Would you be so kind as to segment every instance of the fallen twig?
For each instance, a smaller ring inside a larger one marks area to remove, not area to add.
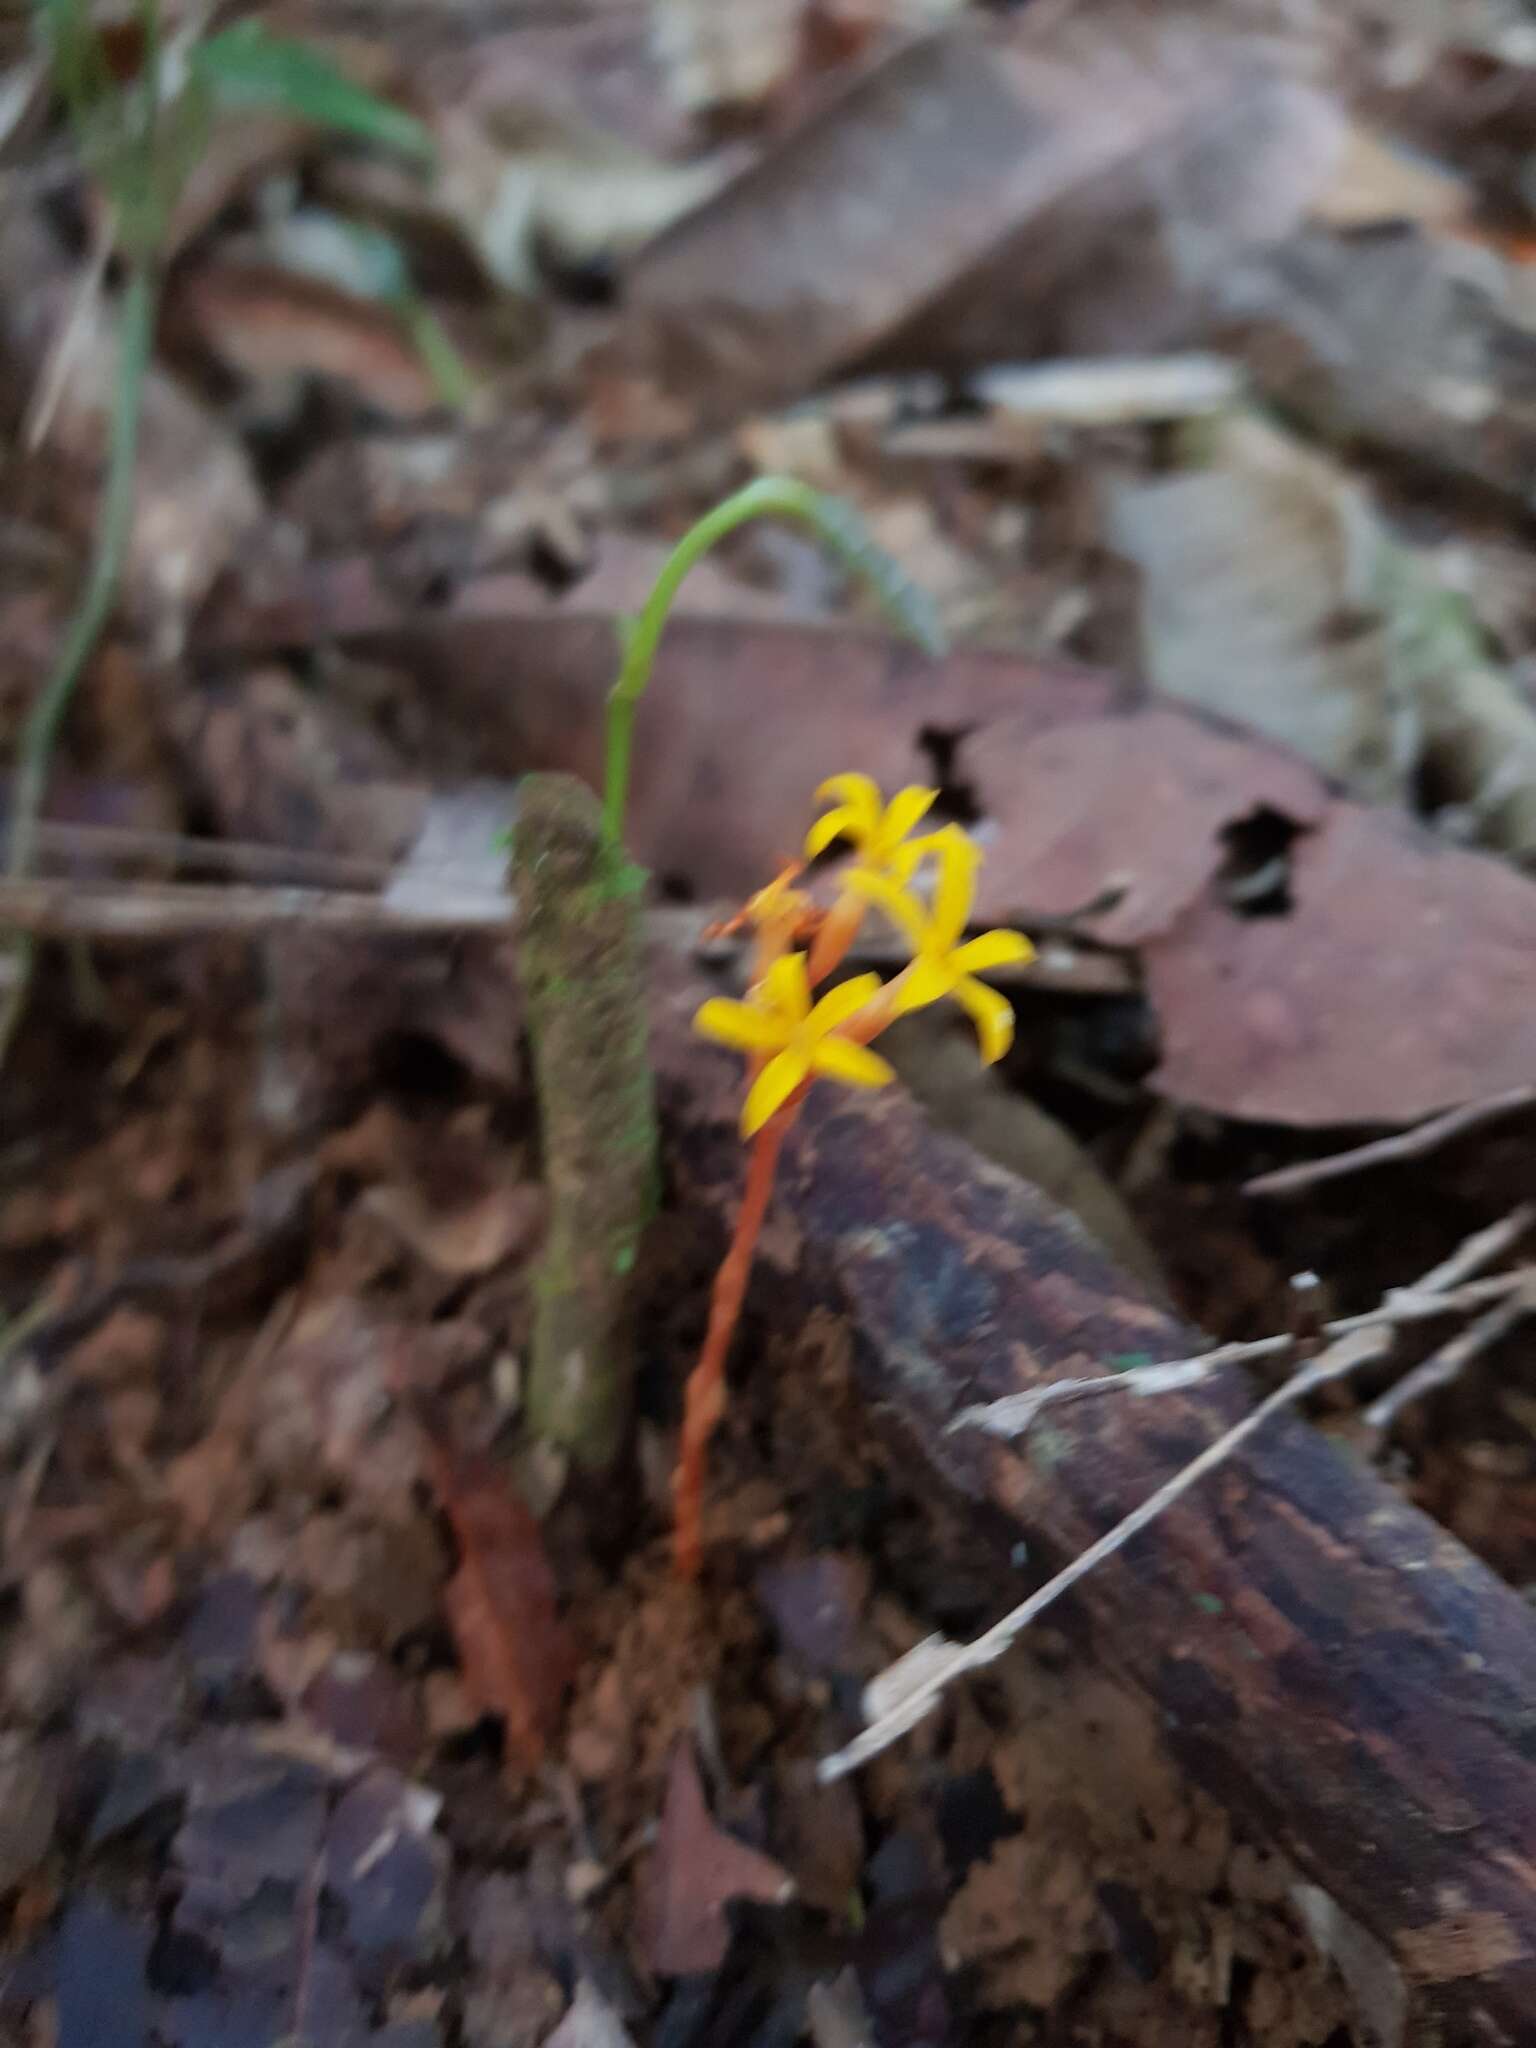
[[[1201,1478],[1221,1463],[1278,1410],[1384,1354],[1392,1340],[1385,1328],[1360,1330],[1341,1339],[1300,1370],[1060,1572],[970,1644],[949,1646],[952,1654],[943,1656],[941,1642],[931,1638],[907,1655],[921,1657],[922,1673],[917,1683],[905,1687],[899,1682],[904,1658],[873,1682],[876,1700],[896,1694],[896,1701],[842,1750],[822,1760],[817,1771],[819,1782],[830,1783],[868,1762],[924,1718],[954,1679],[997,1660],[1035,1619],[1080,1580],[1157,1519]]]
[[[231,840],[135,827],[108,826],[44,820],[37,825],[36,844],[39,863],[149,861],[237,876],[247,880],[280,881],[342,890],[384,888],[395,870],[385,861],[268,843]]]
[[[1183,1360],[1162,1362],[1089,1377],[1062,1379],[1018,1395],[962,1409],[947,1426],[947,1434],[973,1428],[1009,1440],[1023,1435],[1045,1407],[1114,1390],[1145,1397],[1201,1384],[1224,1367],[1276,1357],[1302,1341],[1294,1334],[1281,1334],[1261,1339],[1223,1345]],[[1457,1313],[1528,1290],[1535,1275],[1528,1267],[1443,1292],[1420,1286],[1393,1291],[1377,1309],[1325,1324],[1321,1334],[1332,1339],[1370,1328],[1395,1327]]]
[[[60,879],[0,880],[0,926],[32,936],[159,940],[222,932],[258,934],[294,927],[411,932],[453,931],[509,925],[514,906],[510,895],[501,900],[479,892],[428,904],[403,904],[377,892],[333,891],[293,886],[116,883],[86,883]]]
[[[1041,1613],[1171,1507],[1203,1476],[1227,1460],[1269,1417],[1328,1383],[1384,1356],[1392,1344],[1394,1325],[1451,1307],[1451,1290],[1508,1247],[1533,1217],[1528,1205],[1471,1236],[1411,1288],[1391,1291],[1377,1310],[1349,1320],[1331,1344],[1204,1449],[1048,1581],[970,1644],[956,1645],[931,1637],[877,1677],[865,1691],[870,1723],[853,1741],[818,1765],[819,1780],[829,1783],[868,1762],[924,1718],[957,1677],[995,1661]],[[1105,1378],[1054,1383],[1078,1394],[1142,1380],[1139,1392],[1173,1391],[1200,1382],[1219,1363],[1265,1355],[1296,1340],[1280,1337],[1224,1347],[1202,1357],[1151,1365]],[[1510,1294],[1463,1334],[1461,1349],[1446,1369],[1450,1375],[1531,1306],[1531,1274],[1502,1275]],[[1052,1385],[957,1415],[956,1419],[997,1431],[997,1411],[1012,1411],[1007,1435],[1026,1428],[1053,1389]],[[1436,1355],[1443,1361],[1454,1346]]]
[[[1420,1157],[1456,1137],[1517,1110],[1536,1104],[1536,1086],[1526,1084],[1441,1114],[1407,1130],[1337,1154],[1260,1174],[1242,1184],[1244,1195],[1277,1198],[1293,1196],[1327,1181],[1380,1166]]]
[[[1525,2040],[1536,2001],[1536,1876],[1527,1853],[1536,1814],[1528,1709],[1536,1693],[1536,1618],[1522,1598],[1375,1473],[1303,1421],[1291,1407],[1257,1430],[1207,1484],[1193,1486],[1155,1528],[1079,1580],[1070,1598],[1077,1653],[1136,1687],[1153,1706],[1176,1759],[1259,1840],[1274,1844],[1405,1968],[1405,2026],[1411,2038]],[[985,1531],[1025,1538],[1050,1571],[1085,1552],[1254,1405],[1235,1374],[1169,1393],[1154,1407],[1114,1400],[1024,1443],[1023,1454],[944,1426],[962,1405],[1037,1386],[1082,1359],[1134,1352],[1179,1361],[1199,1342],[1038,1191],[934,1127],[904,1095],[889,1089],[867,1098],[811,1099],[781,1162],[778,1188],[787,1230],[760,1282],[789,1349],[801,1329],[814,1371],[831,1328],[868,1403],[869,1424],[946,1483],[959,1528],[973,1534],[977,1569],[999,1556]],[[657,957],[654,1036],[673,1202],[703,1232],[722,1235],[736,1198],[737,1073],[689,1030],[704,984],[680,962]],[[1447,1292],[1528,1224],[1510,1217],[1426,1278]],[[1468,1956],[1468,1926],[1500,1930],[1497,1943]]]
[[[1404,1408],[1456,1379],[1473,1359],[1492,1346],[1536,1307],[1532,1273],[1519,1275],[1520,1285],[1510,1298],[1495,1305],[1436,1351],[1364,1410],[1364,1420],[1372,1429],[1385,1432]]]

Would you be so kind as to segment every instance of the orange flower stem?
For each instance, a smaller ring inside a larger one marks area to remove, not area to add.
[[[679,1454],[672,1481],[675,1567],[680,1577],[696,1579],[702,1563],[702,1506],[707,1445],[725,1409],[725,1365],[750,1275],[756,1246],[770,1200],[782,1144],[797,1115],[800,1095],[796,1095],[759,1130],[752,1142],[746,1182],[733,1237],[714,1282],[705,1340],[697,1362],[687,1382]]]
[[[849,892],[843,892],[823,919],[811,942],[807,961],[808,977],[812,987],[816,987],[840,966],[854,943],[862,924],[866,906],[861,898]]]
[[[910,979],[913,969],[911,962],[874,994],[868,1004],[840,1026],[838,1034],[858,1044],[867,1045],[895,1021],[899,1013],[897,1003],[902,986]]]

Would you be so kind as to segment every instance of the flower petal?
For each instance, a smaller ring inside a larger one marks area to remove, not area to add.
[[[947,953],[957,944],[969,918],[975,892],[976,876],[981,856],[973,841],[959,827],[949,826],[938,835],[936,850],[940,863],[935,892],[932,923],[941,949]]]
[[[784,1028],[777,1019],[756,1005],[723,998],[712,998],[704,1003],[695,1014],[692,1027],[701,1034],[739,1051],[752,1052],[782,1048],[785,1036]]]
[[[938,790],[914,785],[904,788],[895,795],[885,810],[879,826],[879,837],[883,850],[888,854],[905,840],[930,809],[938,794]]]
[[[868,973],[850,979],[827,993],[814,1007],[807,1022],[807,1034],[814,1039],[824,1037],[864,1007],[879,991],[881,984],[878,974]]]
[[[951,956],[952,965],[962,974],[980,974],[999,967],[1024,964],[1035,957],[1035,947],[1022,933],[1004,929],[994,929],[981,934],[955,950]]]
[[[926,949],[929,938],[929,923],[922,904],[913,896],[878,872],[860,865],[848,875],[848,888],[880,906],[917,954]]]
[[[743,1137],[752,1137],[787,1101],[809,1076],[809,1062],[805,1053],[796,1047],[780,1052],[763,1067],[748,1092],[742,1110],[740,1127]]]
[[[892,851],[888,864],[889,872],[902,882],[907,883],[927,859],[937,856],[946,842],[945,834],[953,828],[946,826],[937,831],[906,840]]]
[[[852,835],[858,838],[872,837],[878,829],[883,811],[882,792],[872,778],[861,773],[845,773],[828,778],[815,790],[815,802],[834,801],[847,810],[853,830]]]
[[[791,952],[773,961],[760,985],[767,1005],[780,1016],[792,1024],[803,1024],[810,1011],[810,992],[805,955],[801,952]],[[781,1030],[779,1037],[781,1043],[785,1034]]]
[[[975,1022],[983,1063],[989,1065],[995,1063],[1008,1051],[1014,1039],[1014,1014],[1011,1004],[999,992],[970,977],[963,977],[954,984],[953,994]]]
[[[821,1041],[813,1050],[811,1064],[814,1072],[858,1088],[873,1088],[885,1085],[895,1079],[895,1072],[889,1063],[869,1048],[833,1035]]]
[[[894,992],[892,1002],[893,1014],[902,1015],[927,1006],[946,997],[954,991],[957,977],[949,969],[947,961],[928,957],[919,959],[891,986]]]
[[[805,837],[804,852],[806,860],[813,860],[841,836],[847,836],[857,842],[864,836],[860,829],[858,818],[851,805],[841,805],[827,812],[812,825]]]

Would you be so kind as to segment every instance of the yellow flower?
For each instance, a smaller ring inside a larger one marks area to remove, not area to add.
[[[743,1137],[753,1136],[808,1080],[823,1075],[863,1089],[881,1086],[895,1077],[887,1061],[837,1031],[880,990],[877,974],[859,976],[832,990],[813,1006],[804,953],[791,953],[775,961],[744,1003],[716,997],[702,1004],[694,1019],[696,1030],[733,1048],[766,1059],[747,1094],[740,1121]]]
[[[1027,963],[1035,950],[1024,934],[997,928],[961,944],[972,906],[980,852],[960,828],[948,826],[933,836],[929,844],[940,864],[931,911],[906,890],[885,877],[862,872],[851,879],[854,888],[880,905],[907,937],[913,949],[913,964],[888,988],[894,1015],[952,996],[966,1009],[976,1026],[983,1061],[991,1065],[1008,1051],[1014,1036],[1014,1015],[1006,998],[974,977],[1001,966]]]
[[[870,777],[854,772],[831,777],[816,790],[816,801],[836,800],[835,807],[818,819],[806,836],[805,857],[812,860],[841,836],[851,840],[857,852],[856,871],[884,875],[898,863],[903,842],[931,808],[939,791],[914,785],[900,791],[885,805],[879,787]]]
[[[793,927],[814,910],[812,899],[795,885],[803,869],[797,863],[785,867],[775,878],[752,895],[744,906],[743,917],[757,929]]]

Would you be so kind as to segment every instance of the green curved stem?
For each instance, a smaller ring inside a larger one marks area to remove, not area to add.
[[[149,266],[135,263],[127,279],[120,310],[118,352],[110,428],[109,459],[90,572],[50,674],[27,717],[21,737],[14,780],[6,872],[10,879],[23,878],[31,868],[53,749],[77,682],[107,622],[118,587],[132,526],[137,450],[145,378],[153,341],[156,300],[155,281]],[[31,941],[23,939],[11,948],[14,977],[0,1021],[0,1061],[4,1056],[21,1013],[30,976]]]
[[[908,580],[893,559],[880,548],[852,507],[790,477],[765,477],[741,489],[698,521],[677,545],[663,567],[639,615],[627,624],[619,673],[608,698],[603,826],[611,842],[622,841],[627,804],[633,728],[639,701],[648,682],[670,607],[687,573],[716,542],[751,518],[770,516],[802,521],[869,586],[892,622],[933,656],[943,652],[945,636],[930,598]]]
[[[24,876],[30,868],[52,752],[75,687],[108,618],[125,559],[134,505],[136,456],[145,377],[154,328],[155,291],[149,272],[139,265],[129,275],[121,305],[117,367],[110,430],[109,462],[91,570],[50,676],[31,709],[22,732],[14,788],[7,872],[12,879]]]

